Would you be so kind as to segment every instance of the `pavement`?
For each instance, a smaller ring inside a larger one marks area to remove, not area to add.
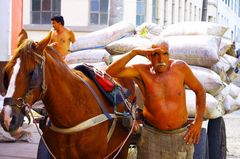
[[[26,130],[32,132],[32,141],[30,142],[17,141],[15,142],[0,142],[0,159],[36,159],[38,143],[40,138],[40,136],[34,124],[30,124],[27,128]],[[225,115],[224,118],[226,128],[227,142],[227,159],[240,159],[240,110],[234,112],[230,114]],[[203,123],[206,127],[207,122]],[[136,157],[130,157],[132,159]]]
[[[0,159],[36,159],[37,153],[38,144],[40,139],[40,136],[35,125],[36,124],[31,124],[27,126],[25,124],[25,127],[28,127],[24,130],[28,131],[32,133],[32,137],[30,142],[25,141],[7,142],[0,142]]]
[[[230,159],[240,159],[240,125],[240,110],[235,112],[234,112],[230,114],[224,116],[225,126],[226,126],[227,144],[227,158]]]

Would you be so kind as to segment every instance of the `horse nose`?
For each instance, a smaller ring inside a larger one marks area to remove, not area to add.
[[[9,128],[11,123],[12,118],[9,116],[4,116],[4,123],[5,127],[9,132]]]
[[[9,131],[10,125],[12,120],[12,116],[11,113],[12,115],[11,111],[12,112],[10,107],[6,106],[5,106],[2,111],[3,111],[3,119],[5,128]]]

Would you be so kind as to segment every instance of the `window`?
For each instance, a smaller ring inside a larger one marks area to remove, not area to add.
[[[172,1],[172,23],[176,22],[175,21],[175,17],[176,19],[175,14],[176,14],[175,11],[175,5],[176,5],[174,1]]]
[[[240,17],[240,0],[239,0],[238,5],[239,3],[238,12],[238,17]]]
[[[159,21],[158,14],[158,0],[153,0],[152,3],[152,22],[158,24],[158,19]]]
[[[194,21],[197,21],[197,6],[194,6]]]
[[[184,21],[187,21],[187,0],[185,0],[184,5]]]
[[[137,6],[136,21],[136,25],[140,25],[145,22],[146,14],[146,0],[137,0]]]
[[[165,0],[164,7],[164,26],[166,26],[168,22],[168,0]]]
[[[193,11],[192,8],[192,3],[190,1],[189,9],[190,13],[189,14],[189,19],[191,22],[193,18],[191,17],[193,16],[192,11]]]
[[[60,8],[61,0],[32,0],[31,13],[31,24],[51,24],[51,18],[56,15],[60,15]]]
[[[107,25],[108,23],[108,10],[109,0],[91,0],[90,7],[90,24],[95,25]]]
[[[182,21],[181,16],[182,18],[182,8],[183,10],[182,5],[182,0],[179,0],[178,3],[179,4],[178,9],[178,22]]]

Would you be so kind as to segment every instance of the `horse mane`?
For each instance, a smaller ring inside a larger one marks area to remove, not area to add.
[[[49,53],[52,58],[53,56],[53,60],[54,58],[56,61],[56,59],[63,63],[65,63],[65,61],[64,61],[62,56],[55,47],[55,46],[48,45],[47,47],[46,45],[45,51],[48,51],[48,55]]]
[[[22,63],[27,64],[25,65],[29,67],[23,67],[23,71],[27,71],[29,69],[27,68],[32,68],[35,63],[36,59],[36,56],[32,56],[33,52],[38,52],[38,44],[36,44],[33,40],[29,39],[27,39],[23,41],[23,42],[16,50],[15,48],[14,54],[10,61],[6,64],[5,69],[6,71],[10,69],[15,65],[17,58],[20,58],[22,62]],[[40,55],[46,54],[47,55],[59,65],[61,65],[69,69],[66,64],[62,57],[54,47],[55,46],[46,46],[44,50]]]
[[[46,58],[47,58],[57,65],[61,68],[61,71],[65,70],[70,73],[73,74],[73,72],[68,66],[64,60],[62,56],[55,47],[56,46],[47,45],[44,51],[44,52],[46,56]]]

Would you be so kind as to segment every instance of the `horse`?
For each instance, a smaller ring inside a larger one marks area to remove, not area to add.
[[[50,46],[43,41],[37,43],[30,39],[22,39],[27,36],[21,35],[21,41],[15,53],[4,69],[4,84],[8,89],[4,101],[4,105],[1,114],[1,124],[4,129],[9,132],[17,130],[23,123],[24,117],[28,112],[31,106],[38,100],[42,100],[46,108],[51,122],[51,126],[46,126],[43,132],[43,137],[47,146],[55,158],[64,159],[95,159],[112,158],[116,153],[118,149],[120,153],[116,158],[123,159],[127,158],[129,142],[123,145],[122,144],[129,134],[129,129],[126,129],[121,122],[121,118],[114,113],[114,108],[107,98],[101,93],[95,83],[81,71],[74,70],[70,69],[59,54],[57,46]],[[118,106],[118,111],[124,111],[124,105]],[[81,124],[81,130],[74,129]]]

